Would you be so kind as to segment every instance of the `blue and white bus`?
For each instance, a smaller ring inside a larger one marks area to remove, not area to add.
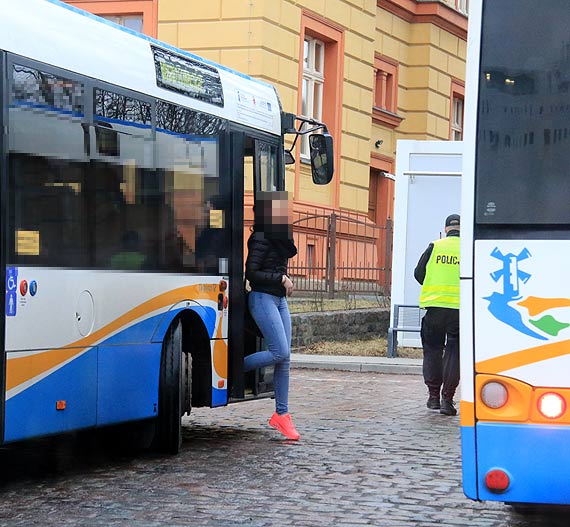
[[[215,407],[271,394],[271,372],[243,375],[243,356],[256,348],[256,337],[244,333],[243,236],[244,181],[251,171],[255,191],[284,190],[284,133],[325,132],[309,136],[315,183],[327,183],[332,176],[332,140],[321,123],[297,120],[294,115],[283,113],[274,87],[53,0],[4,0],[0,6],[0,161],[1,231],[0,272],[5,285],[0,382],[5,395],[0,402],[0,442],[9,443],[30,438],[122,423],[138,423],[152,428],[158,448],[175,454],[180,446],[181,416],[197,406]]]
[[[464,491],[471,499],[505,501],[521,508],[528,504],[570,504],[570,280],[569,276],[570,240],[570,4],[564,0],[484,0],[470,5],[462,200],[461,313],[461,418]]]

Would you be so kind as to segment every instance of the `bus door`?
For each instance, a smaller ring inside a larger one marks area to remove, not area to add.
[[[6,60],[5,53],[0,51],[0,209],[1,213],[0,220],[0,278],[6,287],[5,291],[7,291],[6,272],[6,226],[5,215],[7,210],[6,203],[6,180],[7,176],[6,163],[6,140],[5,129],[7,106],[6,102],[7,96],[5,91],[6,81]],[[5,350],[5,301],[0,303],[0,385],[0,443],[2,443],[4,438],[4,419],[5,387],[5,363],[6,359]]]
[[[270,396],[273,392],[273,367],[264,368],[251,372],[243,373],[243,357],[263,348],[263,340],[245,329],[245,315],[244,274],[249,232],[246,228],[250,225],[253,218],[251,209],[252,199],[256,192],[282,190],[284,186],[283,170],[278,170],[282,162],[278,139],[251,135],[246,132],[236,130],[231,132],[230,161],[234,177],[232,193],[233,197],[232,210],[232,263],[230,271],[230,327],[229,331],[230,349],[231,399],[235,400]],[[243,205],[246,194],[251,197]]]

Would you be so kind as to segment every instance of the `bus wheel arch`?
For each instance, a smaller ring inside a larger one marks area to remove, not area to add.
[[[191,405],[194,407],[207,406],[211,406],[212,377],[211,340],[205,325],[198,313],[192,310],[187,310],[181,313],[179,318],[182,324],[182,334],[183,352],[188,356],[191,363],[191,377],[190,381],[191,389],[190,393],[191,397]],[[186,413],[190,413],[189,407]]]

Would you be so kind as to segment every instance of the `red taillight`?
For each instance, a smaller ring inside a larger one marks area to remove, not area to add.
[[[227,309],[228,305],[228,298],[226,295],[224,298],[224,309]]]
[[[558,419],[566,412],[566,401],[562,396],[554,392],[549,392],[540,396],[537,402],[537,406],[539,411],[542,416],[548,419]]]
[[[502,470],[498,469],[493,469],[486,474],[485,479],[485,483],[488,489],[493,492],[501,492],[505,491],[508,487],[510,483],[507,473]]]
[[[219,285],[219,291],[223,292],[226,291],[227,287],[227,282],[224,280],[220,280]]]

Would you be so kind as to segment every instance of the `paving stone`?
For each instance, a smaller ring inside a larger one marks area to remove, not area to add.
[[[181,453],[176,458],[146,453],[133,457],[109,456],[96,442],[66,440],[53,449],[53,442],[41,441],[0,449],[0,527],[40,526],[101,527],[127,526],[131,527],[196,526],[203,527],[344,526],[407,527],[411,526],[490,527],[567,527],[568,519],[547,515],[521,516],[502,503],[474,503],[462,493],[458,417],[449,418],[425,409],[425,388],[420,376],[314,370],[292,370],[290,408],[302,437],[298,443],[281,440],[278,433],[266,426],[274,404],[270,399],[215,409],[196,409],[184,422],[184,440]]]

